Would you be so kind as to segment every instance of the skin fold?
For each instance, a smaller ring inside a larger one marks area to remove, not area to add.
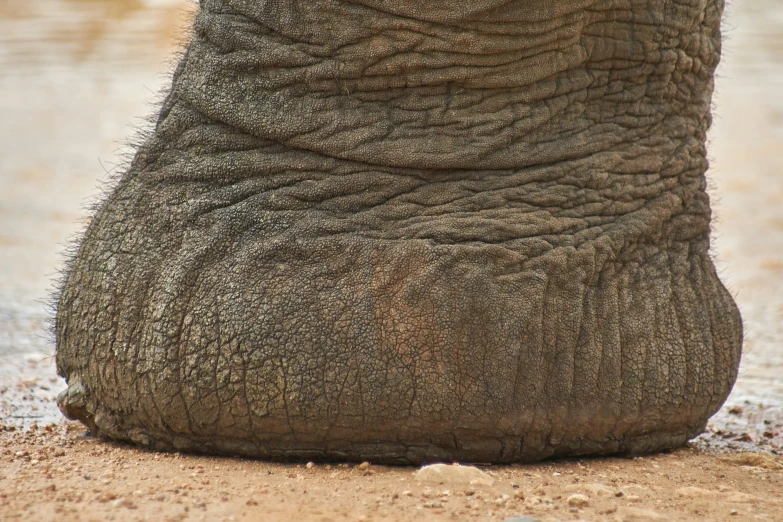
[[[437,460],[488,462],[531,461],[555,456],[647,452],[675,447],[700,433],[731,391],[740,361],[742,328],[739,311],[718,277],[709,254],[710,210],[706,189],[706,148],[714,72],[720,56],[721,1],[475,0],[460,2],[389,0],[202,0],[191,39],[154,126],[116,186],[98,208],[69,265],[58,301],[56,320],[57,366],[70,387],[57,399],[63,412],[105,438],[130,441],[153,448],[283,459],[343,459],[405,464]]]

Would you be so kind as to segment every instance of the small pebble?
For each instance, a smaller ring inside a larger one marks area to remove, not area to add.
[[[120,498],[116,500],[115,499],[112,503],[112,508],[117,508],[122,507],[128,509],[136,509],[136,505],[132,502],[128,500]]]
[[[472,466],[462,466],[439,464],[425,465],[415,473],[415,479],[424,482],[437,482],[443,484],[457,484],[462,483],[474,485],[481,485],[492,486],[495,480],[488,474]]]
[[[586,495],[580,494],[573,494],[568,497],[567,502],[569,506],[579,507],[583,507],[589,503],[589,499]]]
[[[364,461],[356,467],[361,471],[363,471],[369,469],[370,465],[369,462]]]

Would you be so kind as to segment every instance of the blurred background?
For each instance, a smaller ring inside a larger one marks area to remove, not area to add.
[[[56,377],[53,362],[54,347],[48,328],[50,291],[62,265],[64,248],[85,226],[90,207],[102,193],[108,180],[130,151],[127,144],[153,111],[174,66],[175,54],[185,40],[196,2],[171,0],[0,0],[0,423],[23,425],[60,419],[53,397],[66,386]]]
[[[65,386],[55,375],[52,357],[55,349],[47,330],[49,292],[63,260],[63,247],[85,226],[88,209],[128,149],[125,145],[145,122],[167,81],[195,8],[193,3],[171,0],[0,0],[0,423],[15,425],[56,421],[60,418],[52,399]],[[712,421],[709,445],[724,439],[728,445],[742,444],[782,450],[783,442],[776,428],[783,418],[783,0],[738,0],[728,6],[724,24],[724,53],[716,82],[715,117],[709,148],[712,166],[708,176],[714,211],[713,253],[723,279],[739,303],[745,323],[746,341],[740,378],[728,403]]]

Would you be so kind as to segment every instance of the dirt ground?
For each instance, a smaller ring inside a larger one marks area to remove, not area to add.
[[[697,446],[662,455],[630,459],[611,458],[557,461],[534,465],[482,466],[495,480],[493,486],[416,481],[413,468],[330,464],[281,465],[249,460],[151,453],[82,436],[80,426],[61,423],[3,438],[0,460],[0,517],[4,520],[148,520],[153,521],[252,520],[506,520],[527,515],[546,520],[783,520],[783,474],[779,460],[767,453],[724,453],[709,451]]]
[[[729,7],[725,27],[724,56],[717,81],[709,179],[715,212],[713,253],[721,275],[742,309],[746,335],[740,376],[732,394],[701,436],[679,451],[632,459],[610,458],[561,460],[532,465],[478,466],[494,479],[493,485],[428,482],[416,479],[416,469],[336,464],[307,465],[148,452],[91,438],[80,424],[63,420],[53,401],[64,385],[53,369],[54,346],[47,331],[46,300],[66,243],[86,223],[86,203],[95,199],[126,149],[122,144],[132,135],[167,80],[171,57],[189,8],[178,0],[35,0],[7,0],[0,3],[0,339],[0,520],[116,521],[371,520],[484,520],[521,522],[567,520],[783,520],[783,96],[783,5],[775,0],[738,0]]]

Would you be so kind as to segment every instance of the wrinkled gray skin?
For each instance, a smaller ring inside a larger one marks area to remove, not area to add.
[[[70,385],[58,400],[63,411],[101,436],[164,449],[295,459],[341,459],[396,463],[448,460],[492,462],[530,461],[554,456],[646,452],[676,447],[699,433],[725,399],[737,375],[742,336],[740,316],[709,258],[710,207],[705,189],[705,134],[709,126],[713,74],[719,59],[722,0],[623,1],[595,0],[353,0],[202,0],[193,35],[152,133],[90,223],[64,281],[56,316],[57,369]]]

